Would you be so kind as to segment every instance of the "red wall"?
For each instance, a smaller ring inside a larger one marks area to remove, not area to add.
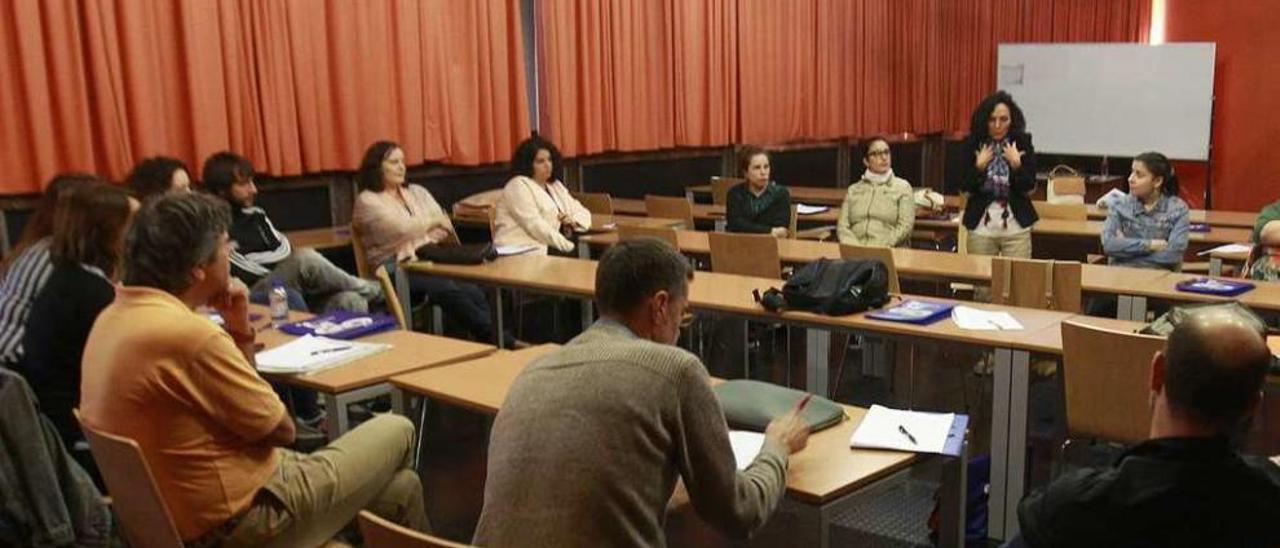
[[[1252,211],[1280,198],[1280,41],[1280,3],[1275,0],[1166,0],[1166,41],[1171,42],[1214,42],[1218,45],[1215,72],[1215,116],[1212,131],[1212,205],[1214,209]],[[1202,206],[1205,176],[1203,164],[1177,166],[1184,188],[1183,195]]]

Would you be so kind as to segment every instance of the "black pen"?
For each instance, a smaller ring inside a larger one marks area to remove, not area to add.
[[[350,349],[350,346],[344,346],[342,347],[336,347],[317,350],[310,353],[311,357],[312,356],[323,354],[344,351]]]
[[[907,437],[910,442],[914,445],[918,445],[918,441],[916,439],[903,425],[898,425],[898,431]]]

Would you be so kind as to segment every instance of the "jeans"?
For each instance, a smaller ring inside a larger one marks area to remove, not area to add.
[[[478,340],[489,342],[494,340],[493,324],[486,295],[475,285],[447,279],[412,273],[408,276],[411,294],[425,294],[430,302],[440,306],[446,314],[460,323],[465,330]],[[515,340],[513,336],[504,332],[504,347],[511,348]]]
[[[295,288],[310,302],[318,304],[323,311],[344,310],[363,313],[368,311],[368,300],[381,299],[381,289],[377,284],[353,276],[334,265],[312,248],[296,249],[289,257],[275,266],[271,273],[256,282],[253,287],[254,291],[270,291],[273,279],[279,279],[289,288]]]
[[[372,418],[328,445],[308,455],[280,448],[281,458],[276,472],[259,491],[254,501],[242,515],[240,523],[229,533],[221,546],[319,546],[332,538],[365,509],[394,522],[421,532],[429,531],[421,482],[413,467],[414,425],[407,419],[391,414]]]

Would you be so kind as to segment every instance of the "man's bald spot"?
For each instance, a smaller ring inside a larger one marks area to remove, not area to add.
[[[1265,335],[1255,320],[1227,309],[1211,308],[1194,311],[1171,335],[1171,339],[1175,337],[1187,337],[1186,341],[1200,348],[1215,366],[1229,368],[1247,367],[1270,359],[1270,351],[1266,343]]]

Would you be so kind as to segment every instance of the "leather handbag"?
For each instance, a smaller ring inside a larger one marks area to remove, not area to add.
[[[451,264],[474,265],[493,260],[497,257],[497,251],[491,242],[482,244],[466,244],[450,245],[428,244],[421,246],[415,250],[415,255],[421,260],[445,264]]]

